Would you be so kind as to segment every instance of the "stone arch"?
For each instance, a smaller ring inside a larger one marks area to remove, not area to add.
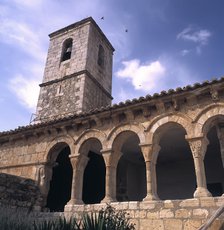
[[[105,146],[106,138],[106,134],[103,132],[96,129],[92,129],[90,130],[84,131],[78,138],[75,142],[75,152],[76,154],[80,154],[80,150],[84,143],[91,139],[96,139],[101,143],[102,147]]]
[[[223,116],[224,114],[224,103],[215,103],[217,104],[213,104],[206,107],[196,115],[195,120],[194,118],[193,122],[196,123],[195,130],[195,134],[198,135],[202,134],[204,130],[205,132],[206,130],[207,126],[212,120],[213,119],[218,116]]]
[[[70,149],[72,155],[74,152],[74,140],[71,136],[67,135],[62,135],[54,138],[47,146],[44,152],[44,158],[46,162],[48,162],[52,160],[56,159],[57,156],[52,156],[52,150],[55,148],[59,148],[58,150],[58,152],[62,146],[62,149],[64,145],[68,145]],[[59,143],[61,143],[61,147],[60,147]]]
[[[191,118],[181,113],[178,113],[174,115],[173,113],[169,113],[171,114],[166,114],[159,116],[152,120],[152,121],[146,129],[146,135],[147,143],[153,143],[155,139],[155,135],[154,134],[164,125],[170,123],[174,123],[178,124],[184,128],[186,132],[187,135],[192,135],[193,127]]]
[[[141,124],[127,124],[125,125],[120,125],[111,130],[109,134],[108,135],[107,139],[108,141],[107,146],[110,150],[111,149],[116,138],[119,134],[125,131],[131,131],[137,135],[140,141],[140,143],[145,143],[145,136],[144,129],[145,129],[143,125]]]

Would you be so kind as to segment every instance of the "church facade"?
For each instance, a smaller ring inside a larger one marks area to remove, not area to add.
[[[0,172],[5,174],[32,179],[38,187],[42,197],[39,209],[55,212],[81,213],[83,211],[97,210],[107,203],[111,203],[118,209],[127,210],[136,224],[137,229],[169,229],[166,225],[173,226],[178,229],[197,229],[224,201],[224,78],[198,83],[181,88],[173,89],[156,94],[111,105],[112,65],[114,48],[92,18],[87,18],[50,34],[50,42],[43,80],[40,86],[40,93],[37,106],[37,114],[32,124],[12,130],[0,133]]]

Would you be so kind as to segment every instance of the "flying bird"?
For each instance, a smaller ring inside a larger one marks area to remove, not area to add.
[[[128,31],[128,29],[125,29],[126,34]]]
[[[100,18],[102,19],[100,20],[104,20],[104,16]]]

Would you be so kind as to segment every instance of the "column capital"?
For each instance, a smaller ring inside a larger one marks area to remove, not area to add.
[[[159,152],[161,148],[158,144],[144,143],[140,143],[139,146],[140,147],[145,160],[145,162],[151,161],[156,162],[157,157]]]
[[[83,154],[74,154],[76,155],[71,155],[69,156],[71,163],[73,167],[73,171],[76,167],[77,168],[79,169],[83,167],[84,169],[89,160],[89,158]]]
[[[110,149],[103,149],[105,150],[101,150],[102,155],[104,159],[106,167],[116,167],[116,165],[121,155],[120,153],[116,153],[114,150]]]
[[[189,144],[194,158],[200,158],[204,159],[205,154],[207,149],[207,144],[208,146],[209,142],[207,138],[208,137],[200,136],[198,137],[190,138],[186,138],[186,140],[187,140]]]

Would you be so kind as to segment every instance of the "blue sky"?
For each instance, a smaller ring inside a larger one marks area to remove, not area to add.
[[[0,5],[0,71],[1,75],[0,92],[0,131],[12,129],[29,124],[32,114],[35,110],[39,89],[38,85],[42,80],[49,41],[48,34],[63,27],[89,16],[93,17],[115,48],[113,72],[113,90],[112,95],[114,99],[113,103],[173,88],[224,76],[224,0],[218,0],[100,0],[1,0]],[[105,20],[100,20],[103,15]]]

